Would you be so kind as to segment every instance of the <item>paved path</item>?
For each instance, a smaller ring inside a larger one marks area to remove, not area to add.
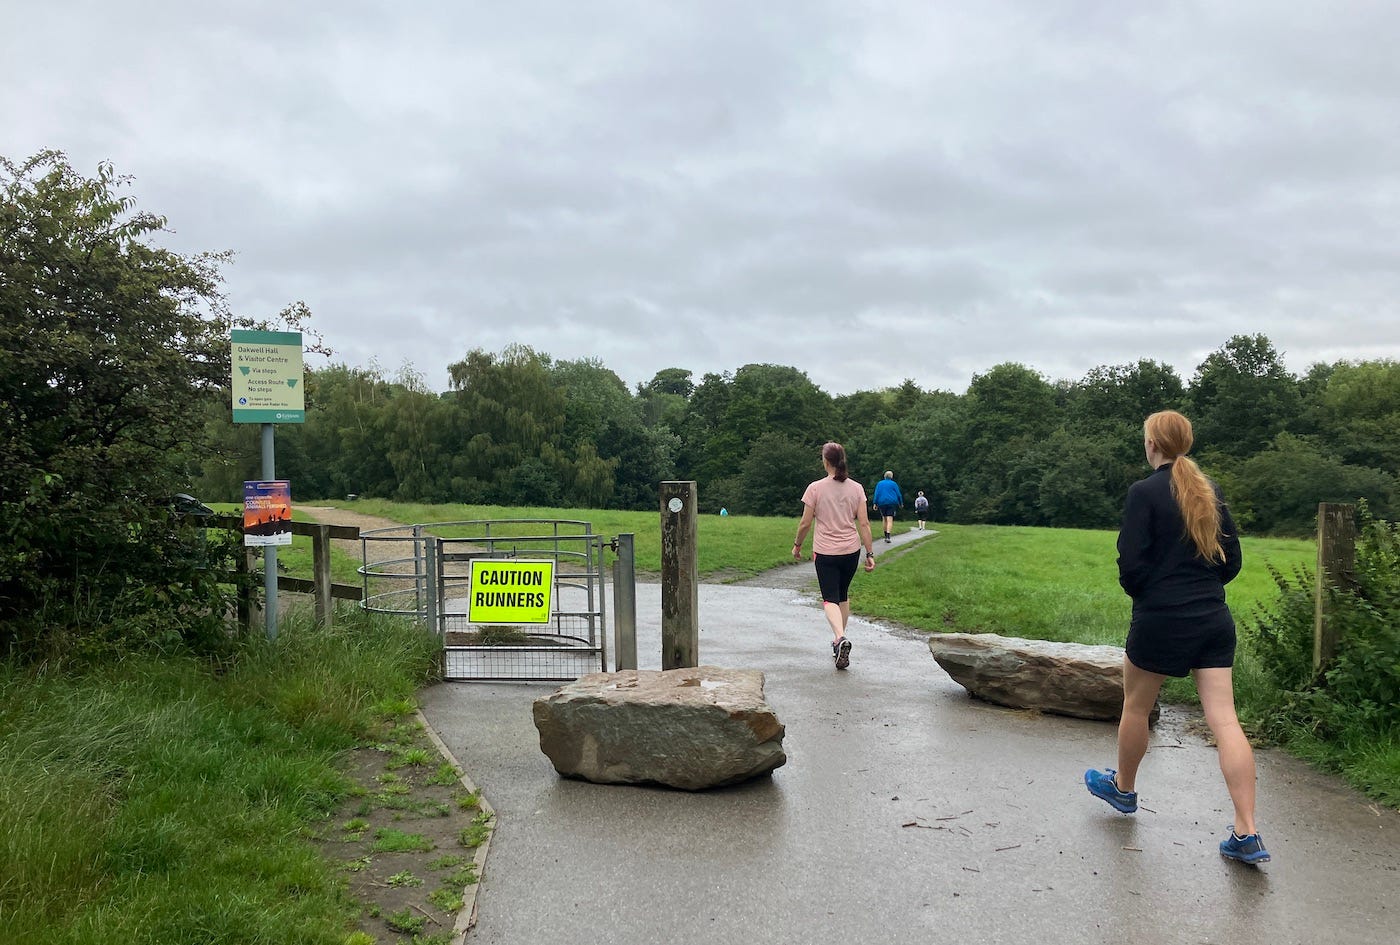
[[[814,597],[793,589],[705,585],[700,589],[702,663],[763,669],[767,696],[786,726],[787,763],[769,778],[702,794],[561,780],[540,750],[529,707],[550,685],[452,684],[424,692],[424,713],[494,806],[499,818],[479,896],[479,921],[467,942],[506,945],[653,945],[664,942],[795,945],[961,942],[1305,943],[1391,945],[1400,939],[1400,814],[1375,807],[1346,786],[1279,752],[1260,752],[1260,827],[1276,861],[1256,870],[1221,860],[1215,847],[1231,817],[1213,749],[1185,731],[1183,711],[1166,712],[1140,779],[1142,812],[1121,816],[1084,792],[1082,770],[1112,763],[1114,726],[1002,709],[970,700],[911,635],[853,620],[851,671],[833,671],[824,619]],[[659,668],[660,587],[638,587],[641,668]]]

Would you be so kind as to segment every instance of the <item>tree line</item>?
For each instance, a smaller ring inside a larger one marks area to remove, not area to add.
[[[1318,501],[1368,500],[1375,516],[1394,518],[1400,441],[1400,364],[1390,360],[1317,364],[1300,377],[1289,374],[1268,337],[1234,336],[1199,365],[1189,383],[1153,360],[1096,368],[1078,381],[1051,381],[1024,364],[1001,363],[976,376],[964,394],[921,389],[911,380],[893,388],[831,396],[795,367],[756,363],[698,379],[685,367],[666,368],[632,390],[599,359],[557,360],[524,346],[470,351],[449,367],[449,391],[432,391],[409,365],[388,377],[381,368],[333,364],[307,371],[307,422],[278,429],[278,470],[302,500],[357,494],[411,501],[654,510],[661,480],[696,479],[705,511],[795,516],[804,485],[821,474],[818,447],[831,438],[847,445],[853,475],[870,487],[890,468],[908,493],[927,492],[935,519],[954,522],[1095,527],[1114,525],[1126,486],[1144,473],[1139,426],[1148,412],[1179,406],[1197,423],[1197,457],[1226,488],[1238,520],[1254,532],[1307,532]],[[188,491],[207,501],[240,499],[242,481],[261,478],[257,425],[230,422],[230,329],[305,330],[309,350],[326,353],[299,302],[264,320],[231,312],[220,287],[227,254],[182,255],[160,246],[166,219],[137,207],[126,178],[104,165],[93,179],[76,172],[61,152],[45,151],[21,162],[0,161],[0,650],[69,639],[102,647],[113,643],[91,629],[115,626],[162,646],[200,634],[223,641],[221,590],[192,556],[189,523],[172,514],[173,496]]]
[[[965,394],[922,389],[909,379],[898,387],[831,396],[796,367],[756,363],[699,379],[683,367],[666,368],[632,390],[599,359],[558,360],[519,344],[496,354],[476,349],[449,366],[450,390],[434,393],[408,365],[390,378],[378,367],[336,365],[308,371],[306,423],[278,429],[278,470],[303,497],[373,496],[406,501],[651,510],[662,479],[697,480],[703,511],[795,516],[805,483],[821,475],[818,448],[829,439],[847,445],[853,476],[870,488],[890,468],[909,496],[925,491],[934,519],[962,523],[1094,527],[1115,526],[1127,486],[1145,474],[1141,421],[1155,409],[1178,408],[1194,420],[1197,460],[1221,483],[1243,528],[1287,535],[1313,529],[1317,502],[1367,500],[1377,516],[1394,514],[1400,444],[1400,362],[1385,360],[1315,364],[1301,378],[1287,371],[1274,344],[1264,335],[1237,335],[1205,358],[1189,381],[1155,360],[1097,367],[1076,381],[1052,381],[1027,365],[1007,362],[974,376]],[[230,425],[226,398],[210,408],[205,431],[210,444],[199,481],[206,498],[236,499],[245,478],[257,478],[257,431]]]

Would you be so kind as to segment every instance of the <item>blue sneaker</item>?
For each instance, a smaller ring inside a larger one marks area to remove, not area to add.
[[[1115,781],[1116,771],[1112,769],[1103,770],[1090,769],[1085,772],[1084,778],[1085,784],[1090,793],[1102,799],[1119,811],[1125,813],[1134,813],[1138,809],[1137,792],[1124,792],[1118,789]]]
[[[1232,824],[1228,837],[1219,844],[1221,856],[1248,864],[1258,864],[1271,861],[1271,857],[1262,842],[1260,835],[1256,833],[1241,837],[1236,834]]]

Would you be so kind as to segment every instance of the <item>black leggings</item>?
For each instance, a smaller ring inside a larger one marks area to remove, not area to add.
[[[846,602],[849,596],[849,587],[858,568],[861,553],[858,549],[848,554],[840,555],[814,554],[814,563],[823,601],[838,604]]]

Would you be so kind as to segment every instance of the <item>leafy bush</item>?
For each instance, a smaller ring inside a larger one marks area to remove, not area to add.
[[[95,179],[83,178],[59,152],[45,151],[18,165],[0,156],[0,444],[0,649],[36,659],[82,647],[219,640],[217,625],[227,608],[215,582],[201,578],[189,529],[172,517],[171,498],[188,489],[190,458],[199,453],[205,404],[227,394],[230,327],[264,327],[230,315],[219,289],[222,254],[183,256],[152,244],[166,224],[163,217],[135,209],[133,199],[120,193],[129,181],[102,164]],[[283,321],[294,326],[306,313],[300,308],[283,312]]]
[[[1359,507],[1354,586],[1327,588],[1329,611],[1340,632],[1337,654],[1319,678],[1312,671],[1314,608],[1312,571],[1302,567],[1290,576],[1272,571],[1280,593],[1273,605],[1263,608],[1254,621],[1256,656],[1276,688],[1274,698],[1256,711],[1263,731],[1284,741],[1302,735],[1325,740],[1353,740],[1357,735],[1391,733],[1400,730],[1400,525],[1373,518],[1364,502]]]

